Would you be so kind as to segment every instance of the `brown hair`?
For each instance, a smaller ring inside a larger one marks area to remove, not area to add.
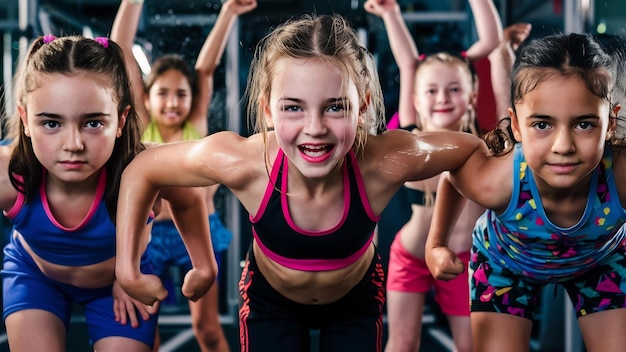
[[[26,96],[38,88],[37,80],[42,78],[44,74],[60,74],[67,75],[87,73],[107,76],[114,93],[113,99],[117,102],[120,116],[129,106],[130,108],[120,137],[116,139],[112,154],[105,165],[107,173],[107,183],[104,197],[110,217],[114,220],[116,211],[119,186],[123,169],[144,148],[141,142],[141,124],[136,112],[131,92],[130,81],[125,66],[122,50],[115,42],[100,37],[98,41],[80,36],[67,36],[50,40],[43,37],[36,38],[29,48],[26,58],[20,65],[14,78],[14,95],[17,105],[26,107]],[[34,153],[30,139],[24,132],[24,125],[17,111],[10,121],[10,136],[15,142],[9,164],[9,171],[11,182],[16,189],[24,193],[27,201],[31,200],[43,181],[43,167]]]
[[[515,112],[515,104],[522,102],[525,95],[529,93],[546,80],[557,78],[568,78],[575,77],[584,82],[590,93],[603,99],[611,104],[615,77],[614,71],[615,67],[612,57],[605,52],[595,38],[588,34],[573,34],[557,34],[532,40],[522,44],[518,50],[517,58],[513,66],[511,74],[511,99],[510,106]],[[503,120],[495,130],[488,133],[484,138],[492,151],[497,154],[509,152],[516,142],[512,134],[509,118]]]

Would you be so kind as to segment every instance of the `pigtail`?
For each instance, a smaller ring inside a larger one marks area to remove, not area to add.
[[[508,117],[501,119],[496,128],[486,133],[483,137],[483,139],[492,153],[496,155],[503,155],[509,153],[512,149],[516,142],[513,133],[511,126],[511,120],[510,117]]]

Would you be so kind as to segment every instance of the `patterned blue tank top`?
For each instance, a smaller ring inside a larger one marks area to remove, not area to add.
[[[540,196],[530,169],[524,159],[521,144],[517,144],[514,151],[514,182],[511,200],[506,210],[500,216],[488,209],[477,221],[473,234],[474,243],[482,253],[486,253],[492,258],[491,265],[500,265],[520,275],[543,282],[560,282],[582,273],[592,268],[610,254],[621,244],[625,236],[622,226],[626,220],[626,212],[621,204],[612,173],[612,156],[610,148],[606,148],[605,154],[597,168],[592,172],[586,209],[577,224],[568,228],[559,227],[549,220],[542,205]]]

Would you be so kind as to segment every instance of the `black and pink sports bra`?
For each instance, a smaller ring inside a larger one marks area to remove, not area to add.
[[[305,271],[324,271],[341,269],[353,263],[365,253],[372,241],[375,227],[380,217],[374,214],[367,198],[356,158],[352,150],[347,156],[342,168],[344,187],[344,211],[340,222],[335,226],[327,230],[313,232],[301,229],[293,222],[289,212],[287,190],[288,163],[283,151],[279,150],[261,206],[255,216],[250,215],[254,237],[263,253],[272,260],[288,268]]]

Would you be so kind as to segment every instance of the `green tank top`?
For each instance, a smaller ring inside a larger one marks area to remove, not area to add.
[[[157,125],[154,120],[151,120],[147,126],[142,136],[142,142],[148,142],[165,143],[160,132]],[[193,140],[203,138],[200,134],[191,123],[185,121],[183,125],[183,140]]]

